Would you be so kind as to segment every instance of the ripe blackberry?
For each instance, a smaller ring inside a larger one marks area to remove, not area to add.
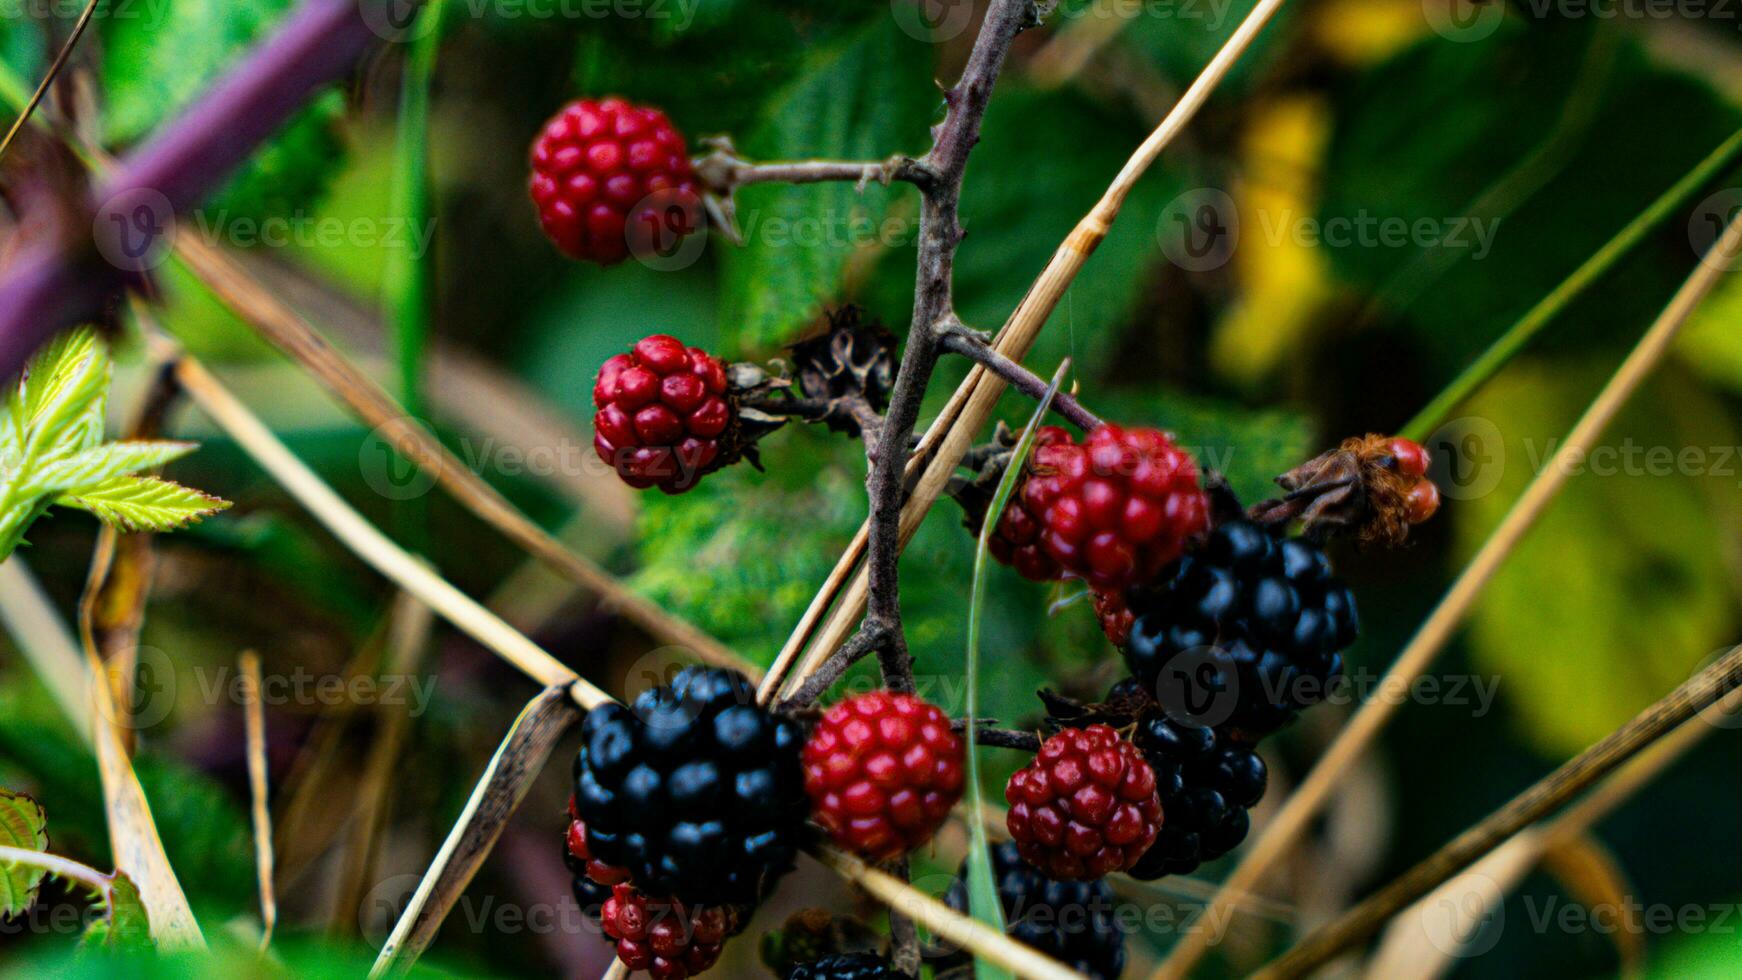
[[[1073,574],[1100,590],[1115,591],[1149,578],[1180,555],[1186,540],[1204,530],[1209,505],[1199,485],[1197,467],[1190,454],[1175,445],[1169,435],[1157,430],[1101,425],[1079,445],[1060,427],[1041,429],[1024,482],[1002,516],[989,545],[993,555],[1031,579],[1046,580]]]
[[[1106,882],[1060,881],[1049,879],[1021,858],[1017,845],[1007,841],[991,848],[992,868],[1009,936],[1096,980],[1117,980],[1125,965],[1124,930],[1115,914],[1115,896]],[[958,911],[968,912],[966,866],[946,895],[946,903]]]
[[[571,871],[579,877],[585,877],[598,884],[608,887],[628,880],[629,872],[625,869],[611,866],[592,857],[587,842],[586,824],[577,819],[572,819],[566,837],[565,859]]]
[[[630,969],[646,971],[656,980],[682,980],[708,970],[717,962],[725,939],[736,930],[737,916],[733,910],[719,907],[687,907],[679,901],[654,901],[629,884],[618,884],[602,907],[601,922],[605,934],[616,942],[617,957]]]
[[[1299,538],[1279,539],[1252,522],[1234,521],[1221,524],[1197,550],[1178,561],[1153,590],[1135,590],[1127,597],[1135,614],[1124,655],[1133,675],[1177,718],[1185,714],[1251,741],[1286,724],[1298,710],[1322,700],[1326,686],[1341,672],[1340,652],[1354,640],[1359,625],[1351,591],[1332,576],[1329,562],[1320,548]]]
[[[1243,841],[1250,829],[1248,810],[1261,799],[1267,784],[1267,767],[1253,749],[1211,729],[1174,720],[1155,707],[1142,713],[1131,737],[1156,774],[1157,791],[1167,818],[1153,845],[1128,873],[1147,881],[1168,874],[1190,874],[1200,863],[1222,857]],[[1109,696],[1110,702],[1121,697],[1118,686]]]
[[[1010,805],[1006,825],[1024,859],[1051,877],[1063,880],[1096,879],[1131,867],[1153,842],[1164,819],[1153,772],[1139,750],[1106,725],[1061,730],[1043,743],[1033,763],[1011,776],[1004,795]]]
[[[565,255],[607,266],[620,262],[633,251],[643,255],[668,248],[699,227],[699,186],[682,137],[661,111],[612,97],[597,101],[582,99],[568,103],[548,121],[532,145],[530,189],[545,234]]]
[[[612,356],[601,367],[594,386],[594,448],[601,459],[614,467],[623,481],[639,489],[657,486],[667,494],[688,490],[703,475],[731,461],[736,455],[724,448],[734,417],[724,364],[698,348],[688,348],[671,336],[653,334],[637,342],[629,353]]]
[[[964,748],[943,711],[911,695],[876,691],[845,700],[830,709],[815,728],[804,749],[805,787],[812,803],[814,818],[840,846],[873,862],[895,858],[925,843],[945,820],[963,792]]]
[[[628,708],[610,703],[591,710],[582,726],[583,744],[574,764],[576,812],[586,826],[586,844],[590,858],[627,870],[634,885],[653,897],[678,899],[692,905],[754,905],[792,865],[807,814],[800,757],[802,734],[796,723],[774,717],[755,705],[752,685],[739,673],[715,668],[689,667],[678,673],[671,686],[649,689]]]
[[[786,980],[904,980],[908,975],[896,972],[890,964],[881,957],[871,953],[849,953],[828,956],[810,963],[800,964],[786,975]]]

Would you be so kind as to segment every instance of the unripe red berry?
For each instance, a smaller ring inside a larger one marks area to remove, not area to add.
[[[993,555],[1031,579],[1044,580],[1073,575],[1108,593],[1152,577],[1182,553],[1186,541],[1207,527],[1208,502],[1199,485],[1197,465],[1164,431],[1102,424],[1078,446],[1062,428],[1048,427],[1039,432],[1026,477],[1005,511],[989,544]]]
[[[1391,441],[1390,450],[1397,463],[1398,471],[1407,476],[1420,479],[1425,476],[1431,464],[1431,453],[1423,446],[1414,440],[1398,437]]]
[[[1163,815],[1153,770],[1140,751],[1105,724],[1064,730],[1044,741],[1033,763],[1013,775],[1006,786],[1007,827],[1024,860],[1052,878],[1060,880],[1088,880],[1133,867],[1152,844],[1162,825]]]
[[[1440,503],[1440,493],[1436,485],[1430,480],[1422,479],[1410,489],[1407,499],[1407,520],[1412,524],[1420,524],[1431,518],[1438,510]]]
[[[676,901],[653,901],[629,884],[617,884],[601,909],[601,924],[607,936],[616,942],[617,957],[632,970],[643,970],[659,980],[684,980],[710,969],[719,958],[723,942],[736,925],[736,916],[731,910],[711,907],[691,909]]]
[[[963,745],[944,712],[912,695],[876,691],[845,700],[828,710],[803,749],[805,787],[813,805],[813,816],[838,845],[872,861],[890,860],[929,841],[963,793],[965,759]]]
[[[574,258],[612,266],[628,256],[667,248],[699,226],[699,186],[682,137],[662,112],[613,97],[600,100],[578,99],[566,105],[548,121],[532,144],[530,190],[543,230],[557,248]]]
[[[613,466],[625,482],[638,489],[656,486],[669,494],[689,489],[704,474],[723,465],[722,439],[735,421],[724,364],[698,348],[688,348],[671,336],[653,335],[638,341],[628,353],[613,356],[602,365],[594,385],[594,446],[600,458]]]

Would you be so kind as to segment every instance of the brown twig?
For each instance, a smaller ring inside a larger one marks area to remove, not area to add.
[[[1285,0],[1260,0],[1146,140],[1137,148],[1095,206],[1068,235],[991,345],[1002,355],[1019,363],[1068,288],[1117,218],[1130,191],[1159,155],[1183,130]],[[910,456],[905,475],[912,487],[899,518],[900,544],[904,545],[941,494],[1004,390],[1004,381],[977,365],[953,394]],[[851,633],[868,601],[869,569],[856,569],[865,555],[872,521],[863,526],[835,566],[776,659],[758,692],[763,701],[772,698],[781,686],[816,669]]]
[[[68,60],[90,21],[99,4],[99,0],[88,0],[68,37],[59,50],[44,77],[0,143],[0,158],[4,158],[5,153],[22,129],[28,122]]]
[[[989,8],[960,79],[944,96],[949,109],[922,164],[936,176],[922,190],[915,297],[909,334],[867,480],[869,502],[867,618],[885,638],[878,651],[886,685],[896,691],[913,691],[912,667],[903,632],[898,587],[901,518],[908,444],[940,352],[940,327],[955,317],[952,301],[953,260],[964,234],[957,209],[968,155],[976,143],[990,94],[1016,33],[1039,21],[1033,0],[997,0]]]
[[[450,832],[370,971],[371,978],[406,972],[435,937],[444,919],[484,862],[507,823],[531,787],[562,735],[582,717],[565,686],[550,686],[528,704],[509,731],[478,782],[462,816]]]
[[[1397,912],[1481,858],[1514,835],[1552,813],[1656,741],[1742,685],[1742,646],[1738,646],[1616,731],[1566,763],[1393,882],[1314,934],[1254,976],[1274,980],[1303,976],[1371,936]]]
[[[1584,413],[1546,467],[1535,477],[1379,682],[1381,690],[1405,690],[1427,670],[1499,568],[1541,516],[1616,415],[1668,351],[1679,330],[1725,269],[1724,260],[1736,256],[1742,243],[1741,216],[1727,227],[1707,258],[1699,264]],[[1279,860],[1332,793],[1339,779],[1354,767],[1403,701],[1378,697],[1363,704],[1249,850],[1205,912],[1208,922],[1224,914]],[[1185,936],[1151,978],[1183,978],[1207,950],[1212,937],[1196,933]]]
[[[946,351],[968,357],[1005,381],[1013,388],[1029,398],[1042,398],[1050,386],[1047,380],[1000,353],[978,334],[960,325],[954,325],[945,333],[941,342]],[[1054,396],[1053,406],[1060,414],[1084,431],[1091,430],[1102,424],[1102,420],[1083,406],[1071,395],[1061,391]]]
[[[269,948],[277,919],[277,905],[274,887],[274,854],[272,840],[272,827],[268,802],[268,773],[263,705],[261,699],[261,667],[258,654],[251,650],[242,653],[240,659],[252,822],[255,845],[262,931],[258,946],[262,952]]]
[[[321,337],[305,320],[257,282],[231,258],[191,235],[177,240],[177,252],[219,299],[279,350],[301,366],[400,455],[434,477],[456,500],[549,568],[598,595],[628,619],[661,640],[688,649],[701,660],[759,676],[761,672],[717,640],[636,593],[594,563],[570,551],[522,513],[447,448],[424,426],[408,416],[389,394]]]

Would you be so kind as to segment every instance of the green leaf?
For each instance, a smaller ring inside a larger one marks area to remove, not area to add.
[[[789,340],[842,293],[849,259],[886,248],[896,239],[912,239],[912,217],[885,225],[896,202],[912,196],[911,188],[871,185],[861,192],[849,183],[829,183],[799,186],[770,184],[745,187],[738,193],[738,221],[747,243],[739,248],[723,246],[721,332],[737,350],[763,349]],[[932,49],[903,33],[895,19],[881,16],[833,45],[813,51],[796,78],[766,103],[758,127],[738,147],[751,158],[770,161],[809,158],[878,160],[900,151],[918,152],[924,147],[929,113],[937,101],[932,82]]]
[[[45,814],[41,806],[28,796],[0,789],[0,845],[45,853],[48,845]],[[0,921],[24,914],[35,902],[44,873],[40,868],[0,866]]]
[[[638,591],[691,622],[702,624],[725,643],[756,662],[769,663],[864,517],[863,475],[848,470],[846,459],[862,451],[857,443],[809,437],[810,433],[784,432],[774,437],[785,444],[769,450],[815,461],[817,469],[787,468],[788,484],[740,465],[708,476],[689,492],[674,497],[647,497],[636,528],[642,567],[628,581]]]
[[[220,0],[167,0],[127,6],[130,16],[103,17],[104,130],[108,142],[125,145],[141,139],[181,112],[270,31],[294,5],[294,0],[257,0],[247,3],[227,3]],[[329,91],[311,101],[214,196],[211,207],[254,218],[285,214],[316,203],[344,150],[334,128],[343,111],[343,97]]]
[[[967,234],[955,261],[956,307],[966,322],[981,329],[995,329],[1003,323],[1076,223],[1091,209],[1149,129],[1144,122],[1068,92],[1040,92],[1011,77],[1001,81],[984,120],[982,140],[970,157],[960,209]],[[1029,358],[1043,364],[1071,355],[1080,371],[1093,376],[1122,354],[1111,338],[1130,320],[1161,256],[1155,231],[1168,201],[1186,187],[1186,177],[1167,159],[1135,185],[1110,233],[1070,287]]]
[[[129,531],[163,531],[175,529],[229,507],[229,502],[172,482],[153,477],[125,476],[68,491],[55,499],[57,504],[86,510],[107,524]]]
[[[1454,41],[1432,35],[1338,91],[1337,124],[1321,170],[1326,178],[1318,216],[1328,235],[1323,249],[1339,279],[1369,293],[1385,292],[1420,252],[1374,232],[1329,240],[1330,221],[1426,221],[1449,242],[1439,253],[1452,263],[1428,283],[1408,290],[1390,315],[1403,317],[1428,349],[1423,359],[1449,377],[1736,129],[1742,116],[1703,81],[1667,69],[1644,50],[1638,38],[1611,22],[1588,20],[1525,27],[1509,19],[1488,39]],[[1692,255],[1683,234],[1656,238],[1587,291],[1536,344],[1583,348],[1630,341],[1684,276]],[[1547,139],[1570,113],[1578,123],[1545,153]],[[1492,222],[1485,247],[1471,218]],[[1497,175],[1509,176],[1496,194]]]
[[[1470,621],[1469,640],[1476,670],[1504,679],[1503,702],[1516,712],[1524,736],[1543,753],[1558,757],[1584,748],[1681,683],[1704,657],[1732,642],[1736,618],[1726,542],[1711,529],[1732,526],[1742,515],[1734,494],[1737,464],[1732,451],[1710,448],[1739,445],[1721,407],[1682,376],[1653,381],[1619,417],[1601,446],[1578,463],[1563,491],[1490,582]],[[1550,456],[1613,363],[1521,361],[1491,383],[1470,406],[1469,418],[1497,420],[1493,438],[1465,437],[1454,470],[1472,478],[1445,489],[1461,561],[1473,554]]]
[[[106,351],[92,329],[80,328],[62,333],[42,348],[28,363],[20,380],[15,405],[10,413],[16,430],[16,451],[36,458],[54,452],[82,450],[100,440],[111,367]]]
[[[148,912],[136,887],[125,873],[118,870],[110,878],[109,892],[106,898],[107,916],[91,923],[81,938],[81,946],[85,948],[100,948],[108,950],[139,951],[151,949],[153,945],[150,937]]]
[[[112,443],[80,451],[42,463],[32,469],[29,483],[25,492],[36,496],[65,492],[76,488],[98,486],[120,477],[159,467],[189,454],[197,447],[194,443],[176,441],[139,440]]]

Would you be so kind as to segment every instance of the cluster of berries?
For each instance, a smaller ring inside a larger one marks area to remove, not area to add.
[[[839,845],[873,861],[897,857],[929,840],[961,797],[964,777],[963,745],[943,711],[911,695],[873,692],[845,700],[826,712],[806,741],[799,724],[757,706],[753,687],[743,675],[725,669],[692,667],[680,671],[669,686],[645,690],[629,707],[608,703],[589,712],[582,726],[566,851],[582,907],[595,907],[624,964],[662,978],[684,978],[712,966],[724,941],[793,865],[808,813]]]
[[[992,856],[1011,934],[1096,978],[1117,977],[1123,964],[1123,938],[1106,917],[1111,895],[1099,879],[1116,870],[1147,879],[1188,872],[1240,844],[1267,779],[1255,744],[1323,697],[1359,627],[1353,598],[1314,541],[1280,535],[1288,517],[1212,522],[1197,463],[1167,432],[1106,424],[1077,441],[1062,427],[1042,428],[1020,487],[989,538],[993,556],[1034,580],[1078,579],[1089,585],[1103,630],[1122,651],[1131,675],[1109,692],[1107,705],[1122,705],[1129,736],[1097,720],[1065,721],[1006,786],[1011,840]],[[690,668],[626,708],[610,704],[588,714],[576,766],[567,853],[578,897],[594,906],[623,963],[659,978],[692,976],[715,964],[722,945],[794,861],[806,812],[838,845],[874,862],[897,858],[928,841],[963,794],[963,745],[944,713],[911,695],[875,692],[835,704],[805,738],[797,723],[758,707],[747,679],[730,671]],[[571,103],[550,120],[533,145],[531,191],[545,232],[563,253],[606,266],[694,231],[702,197],[683,139],[659,111],[607,99]],[[758,413],[740,405],[750,386],[718,359],[667,335],[652,335],[605,362],[595,380],[595,450],[631,486],[679,493],[705,475],[750,453]],[[1303,516],[1309,531],[1365,518],[1356,481],[1325,476],[1381,460],[1394,523],[1424,522],[1440,504],[1426,450],[1412,441],[1373,436],[1281,479],[1291,496],[1271,513]],[[806,392],[829,400],[857,393],[874,407],[889,381],[887,353],[808,379]],[[876,955],[847,952],[796,965],[789,976],[806,980],[867,980],[898,975]],[[1031,909],[1097,907],[1075,932],[1040,926]],[[833,410],[819,420],[853,433],[859,416]],[[960,882],[948,899],[964,908]]]

